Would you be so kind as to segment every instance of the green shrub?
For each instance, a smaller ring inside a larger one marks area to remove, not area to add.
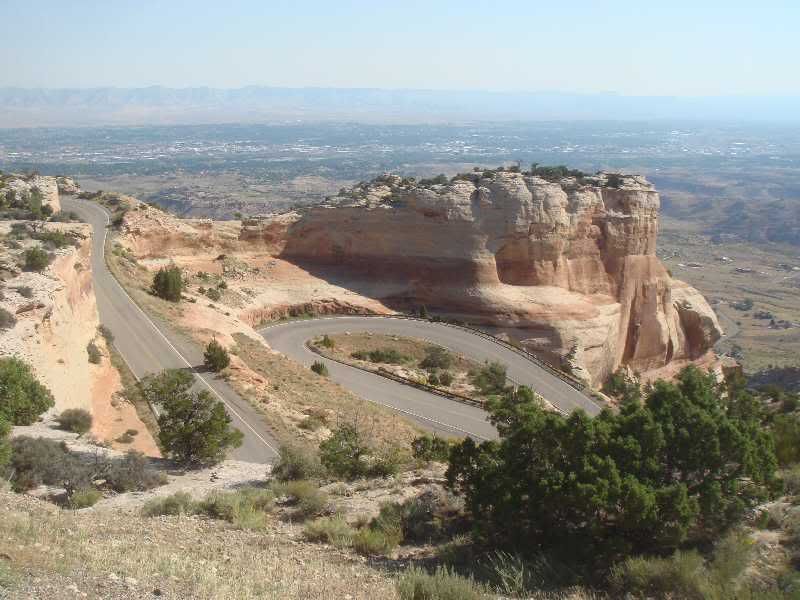
[[[329,373],[327,366],[322,362],[318,361],[314,361],[314,362],[311,366],[311,371],[321,376],[328,377]]]
[[[321,477],[324,473],[324,469],[317,453],[308,448],[297,445],[282,445],[279,451],[280,457],[278,462],[272,469],[272,475],[279,481],[306,480],[315,479]]]
[[[217,302],[221,300],[221,294],[219,290],[215,288],[209,288],[205,290],[205,294],[208,298],[214,302]]]
[[[670,558],[657,558],[633,557],[612,568],[609,580],[612,589],[621,595],[628,593],[638,596],[666,598],[673,594],[688,600],[704,600],[707,583],[707,575],[702,557],[695,551],[684,552],[678,551]]]
[[[54,405],[54,400],[50,391],[38,381],[28,365],[20,359],[13,357],[0,358],[0,414],[4,415],[8,421],[14,425],[30,425],[36,421],[39,416]]]
[[[119,493],[134,491],[145,491],[167,483],[164,475],[150,468],[148,459],[141,453],[134,450],[128,450],[124,457],[111,461],[105,473],[106,482],[113,490]]]
[[[470,374],[472,382],[480,391],[484,395],[490,395],[501,394],[507,389],[506,378],[506,367],[498,362],[491,362]]]
[[[102,324],[98,326],[98,331],[103,338],[105,339],[108,344],[113,344],[114,338],[112,331],[106,326]]]
[[[427,381],[428,385],[433,386],[437,386],[440,384],[440,380],[438,374],[435,372],[433,372],[428,375]]]
[[[100,364],[102,359],[102,354],[100,350],[97,346],[93,340],[87,346],[88,359],[90,363],[95,364]]]
[[[366,475],[377,478],[393,476],[400,472],[403,466],[409,462],[409,455],[404,449],[397,445],[385,444],[372,451],[367,470]]]
[[[177,266],[163,267],[154,275],[151,291],[157,296],[163,299],[173,302],[178,302],[181,298],[184,283],[183,283],[181,270]]]
[[[10,329],[14,327],[17,321],[16,317],[14,315],[4,308],[0,307],[0,330],[6,330]]]
[[[304,538],[310,542],[325,543],[332,545],[339,548],[349,547],[352,543],[354,534],[354,529],[342,518],[337,516],[317,519],[307,524],[304,529]]]
[[[401,600],[484,600],[487,596],[483,588],[472,580],[459,575],[444,567],[438,567],[433,573],[429,573],[416,567],[411,567],[402,573],[397,582],[396,587]]]
[[[419,366],[424,369],[428,370],[437,369],[447,370],[453,365],[453,358],[449,351],[442,347],[431,345],[426,348],[424,358],[420,361]]]
[[[102,493],[94,488],[83,488],[75,491],[69,498],[67,504],[68,508],[75,510],[90,507],[97,503],[102,497]]]
[[[787,494],[792,495],[800,495],[800,465],[793,465],[793,466],[783,471],[781,474],[784,484],[784,488]]]
[[[331,349],[335,347],[335,343],[326,333],[321,340],[320,345],[326,348]]]
[[[89,431],[92,425],[92,417],[90,413],[83,409],[65,409],[56,419],[60,428],[74,433],[83,434]]]
[[[24,253],[24,269],[30,271],[40,272],[47,268],[52,260],[50,255],[45,251],[38,247],[28,248]]]
[[[188,493],[180,491],[166,497],[154,498],[146,502],[142,509],[142,514],[149,517],[156,516],[178,516],[195,514],[198,509],[197,505]]]
[[[439,381],[442,386],[448,387],[454,382],[454,377],[449,371],[445,371],[439,374]]]
[[[329,501],[328,497],[314,482],[300,480],[274,484],[270,486],[276,497],[287,497],[289,504],[295,507],[294,515],[300,518],[307,518],[321,513],[327,506]]]
[[[336,428],[328,439],[320,443],[320,458],[322,463],[329,472],[337,477],[351,479],[365,475],[368,471],[369,466],[366,459],[372,454],[369,448],[363,439],[361,433],[356,425],[345,423]]]
[[[479,568],[494,589],[505,597],[527,598],[542,590],[558,588],[565,588],[573,584],[577,577],[571,569],[559,562],[555,562],[548,556],[541,554],[526,558],[500,550],[496,550],[479,562]]]
[[[212,339],[208,344],[204,353],[204,363],[206,367],[213,371],[218,372],[228,367],[230,363],[230,356],[226,350],[216,339]]]
[[[422,460],[428,462],[436,461],[439,462],[447,462],[452,445],[449,441],[434,435],[425,434],[414,439],[411,444],[412,454],[415,459]]]

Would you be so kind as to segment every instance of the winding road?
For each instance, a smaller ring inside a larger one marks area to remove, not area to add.
[[[320,356],[307,348],[306,343],[309,339],[325,334],[365,332],[418,338],[447,348],[479,362],[496,361],[506,365],[509,380],[514,384],[529,386],[561,410],[568,413],[582,407],[590,415],[596,415],[601,409],[584,394],[520,353],[465,329],[432,322],[387,317],[383,318],[350,316],[343,316],[284,322],[264,328],[260,332],[272,348],[299,362],[309,365],[318,359],[326,363],[331,378],[366,400],[389,407],[408,416],[427,429],[449,434],[468,435],[477,439],[491,439],[497,436],[495,429],[486,419],[486,413],[479,408],[448,399]]]
[[[507,366],[508,378],[515,384],[529,386],[565,413],[581,408],[591,415],[597,414],[600,408],[581,392],[520,353],[468,330],[442,324],[396,318],[377,318],[344,316],[287,322],[263,328],[260,332],[272,348],[303,364],[310,365],[315,359],[327,363],[331,378],[367,401],[385,406],[414,420],[427,430],[453,435],[472,437],[479,440],[497,438],[497,433],[482,409],[455,401],[323,358],[307,349],[306,342],[319,335],[348,332],[369,332],[418,338],[443,346],[477,361],[497,361]],[[137,305],[109,271],[105,261],[105,244],[109,220],[109,213],[96,203],[63,197],[62,208],[75,212],[93,227],[92,269],[100,321],[113,332],[116,347],[137,379],[167,368],[189,369],[196,379],[195,389],[207,389],[224,404],[235,426],[244,433],[243,445],[232,452],[231,458],[252,462],[270,463],[276,459],[278,443],[271,434],[263,415],[233,390],[225,381],[202,372],[202,349],[193,341],[178,333],[158,318],[147,314]]]
[[[159,319],[147,314],[135,303],[110,272],[105,262],[105,242],[109,220],[108,212],[97,204],[86,201],[62,197],[61,202],[63,210],[73,211],[93,226],[92,266],[95,292],[100,320],[114,334],[114,344],[137,379],[170,368],[191,370],[196,380],[195,389],[206,389],[224,404],[232,420],[232,425],[244,433],[243,445],[231,452],[230,458],[249,462],[270,463],[276,459],[278,443],[271,434],[262,415],[248,402],[240,397],[225,381],[202,372],[203,351],[195,342],[179,334]]]

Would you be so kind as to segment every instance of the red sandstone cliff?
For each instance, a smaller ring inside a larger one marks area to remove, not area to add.
[[[622,364],[642,373],[658,369],[675,360],[696,360],[706,355],[721,333],[716,317],[701,294],[684,283],[671,278],[655,254],[660,196],[643,177],[625,176],[612,188],[605,174],[580,180],[568,177],[556,183],[521,173],[502,171],[467,175],[446,185],[420,186],[390,175],[359,186],[327,204],[299,213],[294,222],[285,218],[243,228],[239,242],[260,242],[308,268],[340,268],[374,286],[377,279],[385,282],[391,296],[381,300],[423,304],[448,314],[497,327],[530,348],[553,359],[570,355],[574,368],[596,385]]]

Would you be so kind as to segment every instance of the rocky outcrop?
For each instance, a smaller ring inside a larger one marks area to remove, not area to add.
[[[704,356],[721,334],[715,315],[703,297],[688,285],[672,279],[655,255],[659,206],[658,192],[642,177],[601,175],[550,181],[533,175],[501,170],[460,176],[448,184],[422,185],[388,175],[361,185],[319,206],[282,219],[246,226],[240,237],[278,249],[282,257],[312,269],[355,272],[366,282],[385,281],[395,303],[424,304],[440,312],[492,326],[553,361],[566,357],[596,385],[623,364],[640,373],[658,369],[674,360],[692,360]]]
[[[77,195],[81,190],[79,185],[72,177],[61,176],[56,178],[57,187],[60,194],[69,195]]]
[[[42,206],[50,206],[53,213],[60,211],[60,204],[58,184],[55,177],[34,175],[32,176],[9,176],[0,186],[4,192],[10,190],[14,192],[18,195],[29,195],[36,188],[42,193]]]

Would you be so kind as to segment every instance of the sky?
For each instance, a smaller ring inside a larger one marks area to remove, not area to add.
[[[143,87],[147,86],[231,88],[252,85],[287,87],[324,87],[602,93],[685,96],[750,95],[800,95],[798,68],[800,53],[800,1],[748,0],[590,1],[399,1],[309,0],[288,2],[264,0],[0,0],[0,87]]]

